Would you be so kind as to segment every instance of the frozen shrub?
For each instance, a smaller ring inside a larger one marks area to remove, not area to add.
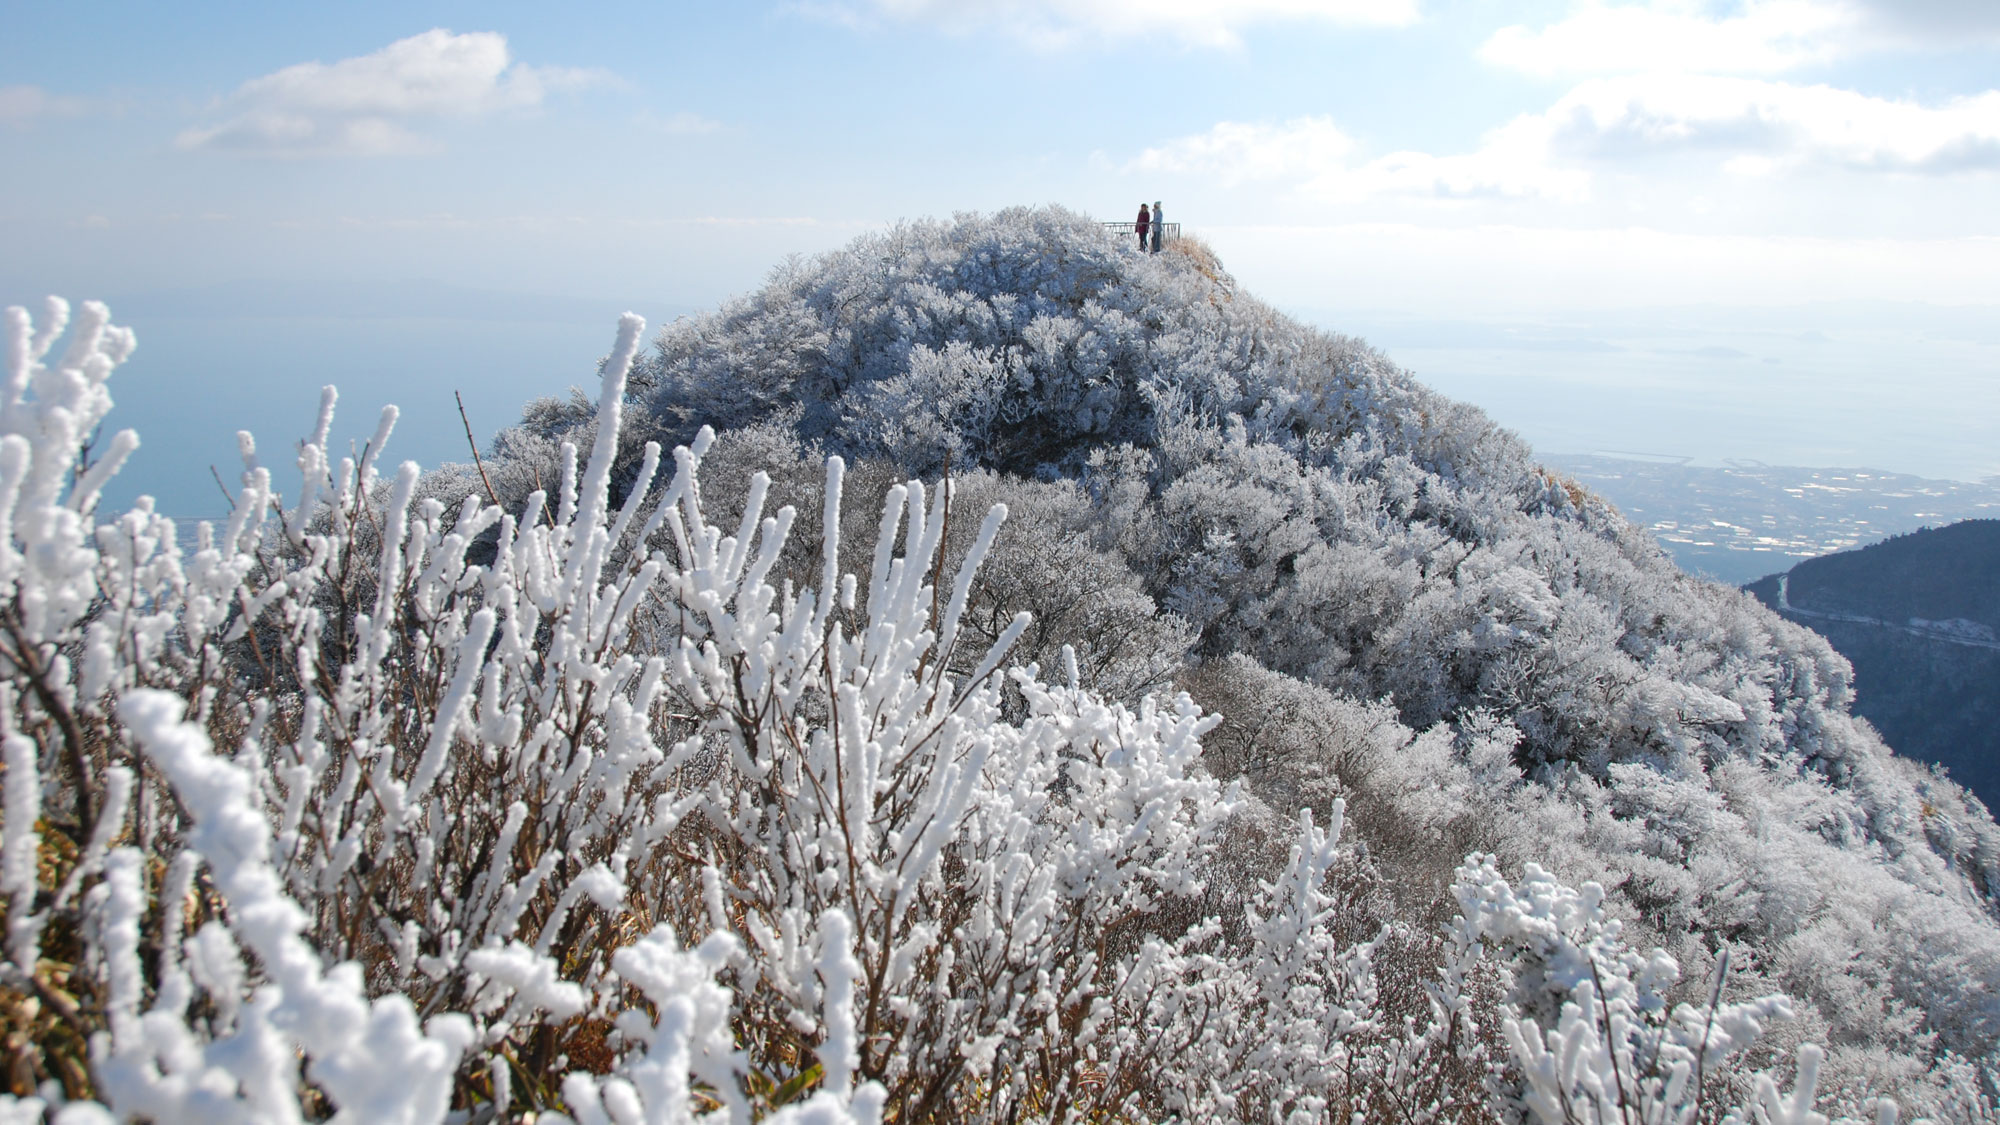
[[[621,403],[642,326],[626,317],[605,371],[588,450],[558,442],[554,469],[510,511],[461,474],[458,496],[407,464],[379,473],[393,409],[357,459],[332,457],[330,388],[287,503],[245,436],[243,486],[227,522],[198,527],[189,547],[148,502],[100,523],[95,495],[137,439],[121,432],[95,464],[81,460],[133,338],[88,304],[63,358],[48,362],[68,309],[52,301],[42,330],[11,309],[0,408],[0,813],[0,890],[7,918],[0,991],[10,1054],[0,1114],[14,1120],[272,1120],[880,1123],[888,1121],[1341,1120],[1396,1111],[1411,1122],[1488,1120],[1545,1095],[1545,1067],[1519,1030],[1553,1010],[1574,1039],[1594,995],[1623,1005],[1600,1055],[1643,1041],[1666,963],[1623,955],[1597,904],[1530,870],[1528,908],[1476,859],[1457,938],[1428,945],[1390,918],[1366,860],[1340,848],[1341,802],[1285,818],[1202,767],[1202,737],[1216,725],[1186,694],[1118,702],[1085,688],[1074,646],[1058,646],[1060,682],[1007,662],[1032,623],[1023,613],[982,637],[967,619],[1006,509],[950,517],[955,489],[907,480],[885,489],[871,549],[844,553],[843,461],[825,461],[815,568],[781,579],[797,508],[767,509],[772,479],[753,471],[718,522],[699,476],[714,434],[621,460]],[[1803,1052],[1796,1096],[1754,1073],[1740,1075],[1770,1120],[1809,1121],[1815,1054]],[[1255,821],[1284,845],[1279,863],[1233,863],[1233,827]],[[1522,1086],[1481,1029],[1512,1018]],[[1577,979],[1573,947],[1602,960],[1613,988]],[[978,528],[960,551],[947,547],[950,526]],[[1552,1090],[1586,1090],[1558,1067]]]

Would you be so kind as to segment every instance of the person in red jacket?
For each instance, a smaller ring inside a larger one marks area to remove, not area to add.
[[[1148,234],[1150,223],[1150,213],[1147,205],[1142,202],[1136,221],[1139,249],[1143,252],[1147,249]]]

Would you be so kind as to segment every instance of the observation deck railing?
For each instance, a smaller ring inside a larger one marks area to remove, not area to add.
[[[1181,224],[1173,222],[1163,224],[1155,224],[1149,228],[1149,240],[1153,229],[1160,229],[1162,245],[1180,238]],[[1124,222],[1107,222],[1100,224],[1107,229],[1128,236],[1136,236],[1137,225],[1134,220]]]

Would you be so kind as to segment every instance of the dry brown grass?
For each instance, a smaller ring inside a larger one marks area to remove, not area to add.
[[[1175,255],[1189,264],[1198,272],[1223,291],[1224,298],[1234,298],[1237,283],[1226,272],[1219,257],[1210,245],[1196,236],[1184,234],[1164,246],[1163,253]]]

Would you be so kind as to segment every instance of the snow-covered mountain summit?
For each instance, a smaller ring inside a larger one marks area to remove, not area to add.
[[[988,566],[986,618],[1026,604],[1049,629],[1041,659],[1075,643],[1088,681],[1116,695],[1177,682],[1226,718],[1209,742],[1212,769],[1241,775],[1277,815],[1336,790],[1349,796],[1357,826],[1412,903],[1432,894],[1467,846],[1605,883],[1624,914],[1680,956],[1694,981],[1727,949],[1746,990],[1775,984],[1806,1001],[1800,1034],[1832,1036],[1837,1068],[1909,1075],[1939,1050],[1989,1052],[2000,1033],[2000,829],[1959,787],[1893,755],[1851,712],[1851,670],[1822,640],[1732,589],[1688,577],[1612,507],[1538,465],[1524,444],[1473,408],[1435,394],[1360,341],[1307,328],[1248,296],[1197,241],[1143,256],[1072,212],[1046,208],[901,225],[824,256],[785,262],[761,290],[666,328],[635,368],[619,447],[686,441],[703,424],[724,434],[711,463],[770,468],[781,492],[834,451],[858,462],[855,478],[950,474],[968,496],[1005,499],[1017,512]],[[493,477],[510,505],[550,474],[559,441],[587,442],[595,414],[583,400],[540,402],[494,444]],[[813,529],[802,515],[798,565],[808,566]]]

